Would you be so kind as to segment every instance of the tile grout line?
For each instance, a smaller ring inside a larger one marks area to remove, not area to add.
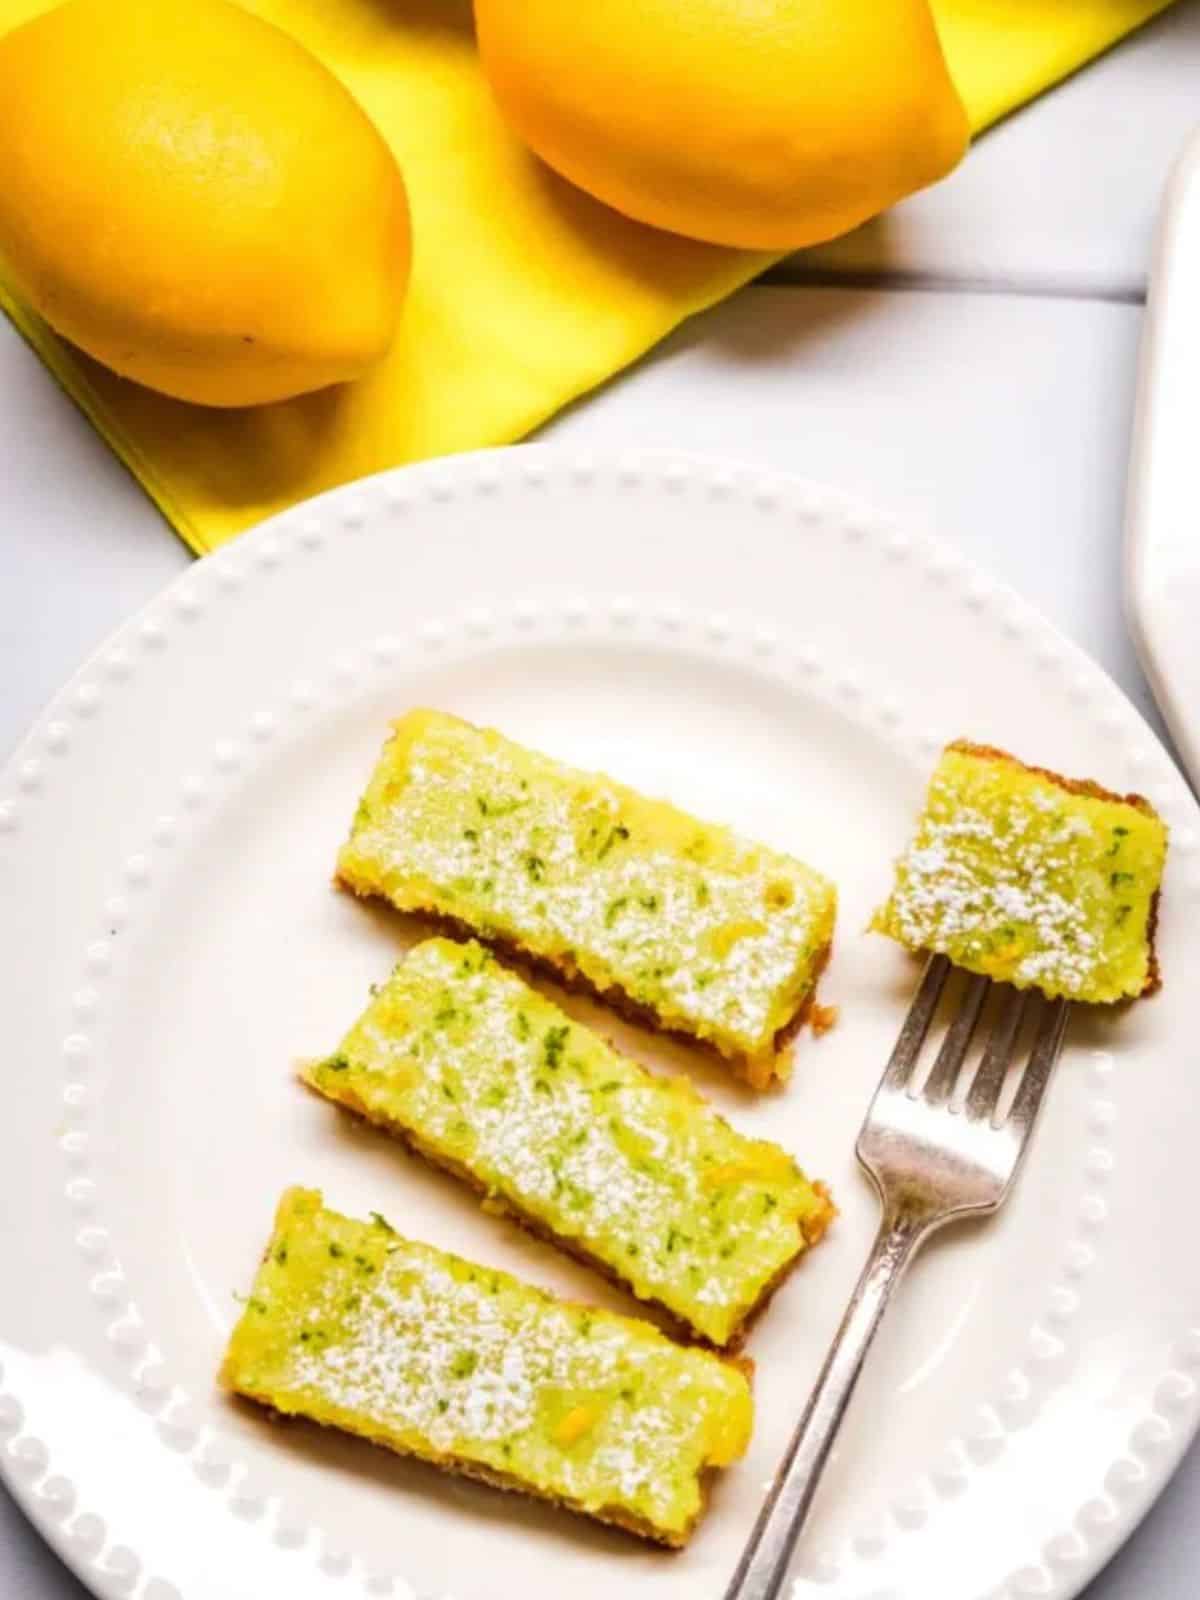
[[[892,270],[883,272],[823,270],[792,272],[784,262],[756,280],[762,286],[773,288],[838,288],[850,290],[886,290],[920,293],[958,293],[976,295],[1001,295],[1019,298],[1054,299],[1140,306],[1145,304],[1146,294],[1144,286],[1129,284],[1109,289],[1034,277],[1005,280],[992,280],[982,277],[915,271]]]

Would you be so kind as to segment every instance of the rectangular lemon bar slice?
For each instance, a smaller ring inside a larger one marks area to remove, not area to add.
[[[913,840],[897,864],[892,896],[874,918],[873,926],[908,947],[945,953],[956,965],[1023,988],[1037,988],[1053,998],[1109,1003],[1150,993],[1159,983],[1154,941],[1157,900],[1166,859],[1167,827],[1142,796],[1118,796],[1089,780],[1074,780],[1026,765],[1004,751],[960,741],[947,746],[932,777]]]
[[[821,1237],[834,1212],[824,1186],[812,1184],[778,1145],[740,1135],[683,1080],[656,1077],[615,1050],[503,967],[481,946],[434,938],[416,947],[375,995],[334,1056],[305,1066],[302,1078],[321,1094],[391,1131],[433,1162],[453,1172],[536,1231],[619,1280],[715,1345],[729,1346],[799,1256]]]
[[[705,1475],[740,1458],[749,1440],[754,1412],[748,1379],[741,1366],[701,1350],[680,1347],[646,1323],[563,1301],[504,1274],[401,1237],[381,1218],[365,1224],[324,1208],[320,1193],[294,1188],[283,1195],[263,1262],[225,1355],[221,1378],[227,1387],[278,1412],[338,1428],[444,1469],[553,1501],[669,1546],[684,1545],[703,1511]]]
[[[514,951],[666,1030],[684,1033],[714,1046],[758,1089],[786,1075],[786,1045],[809,1010],[832,939],[836,902],[833,884],[799,861],[640,795],[604,776],[573,770],[484,729],[435,711],[415,709],[395,724],[338,858],[338,880],[359,894],[383,896],[401,910],[436,913],[500,947]]]

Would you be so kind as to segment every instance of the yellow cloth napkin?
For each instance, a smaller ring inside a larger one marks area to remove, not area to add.
[[[514,141],[493,105],[475,56],[469,0],[248,0],[249,7],[293,33],[343,78],[394,147],[409,182],[415,225],[414,275],[399,338],[383,364],[359,383],[245,412],[208,410],[167,399],[114,376],[62,341],[0,285],[0,304],[193,549],[206,552],[263,517],[324,489],[403,462],[514,440],[637,358],[685,317],[715,302],[761,271],[773,258],[690,242],[626,220],[555,177]],[[934,0],[947,55],[976,131],[1058,79],[1164,7],[1168,0]],[[52,0],[0,0],[0,32],[45,9]]]

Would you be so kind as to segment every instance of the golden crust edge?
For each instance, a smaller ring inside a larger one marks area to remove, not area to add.
[[[1109,802],[1128,805],[1162,822],[1161,817],[1147,798],[1135,792],[1123,794],[1109,789],[1095,780],[1070,778],[1052,769],[1030,764],[1000,747],[978,743],[965,739],[956,739],[947,744],[944,751],[973,756],[980,759],[1006,762],[1032,775],[1043,777],[1066,792]]]
[[[812,981],[792,1017],[774,1035],[769,1056],[730,1055],[713,1042],[683,1027],[670,1026],[653,1009],[636,1001],[617,985],[602,988],[591,981],[572,962],[533,953],[512,939],[486,932],[425,902],[397,906],[383,890],[356,882],[338,866],[333,876],[334,887],[363,900],[377,900],[401,915],[417,916],[451,937],[478,941],[521,971],[550,978],[566,990],[599,1001],[627,1021],[645,1027],[661,1036],[682,1039],[721,1061],[734,1075],[760,1093],[786,1081],[790,1067],[789,1051],[817,1003],[818,984],[832,954],[832,935],[814,956]]]
[[[268,1395],[236,1381],[225,1363],[219,1376],[224,1389],[264,1408],[273,1421],[294,1422],[359,1439],[402,1458],[418,1461],[438,1471],[478,1481],[505,1492],[518,1494],[606,1524],[667,1549],[678,1550],[686,1546],[706,1512],[712,1479],[720,1468],[704,1467],[697,1477],[700,1504],[693,1519],[680,1531],[666,1530],[619,1507],[593,1508],[541,1489],[512,1474],[507,1474],[460,1456],[416,1450],[389,1437],[385,1431],[362,1428],[349,1429],[338,1423],[322,1421],[300,1412],[283,1412]]]

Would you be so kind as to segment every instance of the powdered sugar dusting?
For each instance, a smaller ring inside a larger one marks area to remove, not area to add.
[[[745,1379],[712,1357],[675,1346],[653,1330],[603,1313],[565,1305],[506,1276],[320,1209],[301,1193],[290,1215],[284,1216],[231,1349],[228,1370],[236,1386],[278,1407],[381,1439],[404,1451],[474,1463],[589,1510],[619,1507],[665,1530],[684,1530],[699,1509],[698,1473],[715,1456],[727,1407],[746,1404]]]
[[[1132,955],[1140,980],[1144,979],[1150,894],[1157,885],[1165,839],[1161,823],[1124,802],[1075,793],[1010,759],[974,754],[951,747],[935,772],[913,842],[898,863],[893,896],[875,924],[911,947],[945,952],[959,965],[1055,995],[1087,999],[1114,999],[1119,993],[1117,967]],[[1143,881],[1146,856],[1157,865],[1147,884]]]
[[[402,908],[431,907],[468,923],[484,936],[502,935],[534,954],[573,962],[597,988],[617,987],[668,1022],[712,1041],[732,1055],[766,1051],[812,987],[815,960],[831,938],[835,900],[832,884],[796,860],[695,821],[665,804],[645,800],[604,777],[577,772],[451,717],[421,711],[404,720],[381,760],[340,860],[341,871],[353,885],[386,895]]]
[[[654,1078],[569,1017],[478,947],[435,938],[416,947],[370,1004],[333,1059],[310,1067],[306,1076],[321,1092],[417,1138],[429,1153],[471,1173],[479,1185],[566,1239],[719,1344],[731,1336],[763,1291],[805,1247],[800,1223],[824,1213],[825,1203],[782,1149],[738,1134],[681,1082]]]
[[[515,1329],[498,1312],[494,1296],[457,1281],[433,1260],[421,1263],[424,1270],[415,1271],[398,1248],[387,1261],[381,1281],[356,1310],[349,1339],[299,1356],[292,1371],[297,1386],[314,1389],[337,1408],[369,1415],[392,1426],[416,1427],[435,1448],[450,1453],[459,1439],[468,1435],[478,1443],[501,1441],[533,1425],[535,1392],[529,1378],[531,1349],[527,1330]],[[314,1326],[323,1326],[339,1295],[338,1274],[329,1272],[323,1294],[310,1315]]]

